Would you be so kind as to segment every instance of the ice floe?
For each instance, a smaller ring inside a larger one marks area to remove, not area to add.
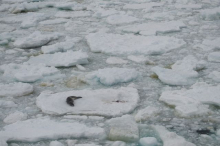
[[[128,61],[122,59],[117,57],[109,57],[106,61],[106,63],[111,64],[126,64]]]
[[[59,70],[54,67],[46,67],[45,65],[41,64],[32,65],[27,63],[21,64],[16,64],[10,63],[12,64],[8,64],[2,65],[0,67],[0,71],[4,72],[3,77],[7,79],[12,80],[23,82],[34,82],[38,80],[46,80],[46,78],[52,79],[50,78],[59,78],[63,76],[60,72]]]
[[[158,146],[159,144],[156,138],[152,137],[143,137],[145,138],[141,138],[139,141],[139,142],[141,145],[142,146]]]
[[[63,67],[76,66],[74,65],[81,64],[88,64],[88,57],[87,53],[80,51],[68,51],[66,52],[60,52],[52,54],[43,54],[35,57],[31,57],[28,61],[28,63],[33,64],[44,64],[48,66]]]
[[[217,8],[207,9],[201,10],[200,13],[202,19],[211,21],[214,20],[219,20],[220,18],[220,7],[215,7]]]
[[[27,95],[33,92],[33,86],[29,84],[25,83],[18,83],[20,82],[16,83],[2,84],[0,84],[0,97],[5,96],[12,96],[14,97]]]
[[[206,39],[203,41],[201,46],[203,49],[208,51],[216,49],[220,49],[220,38],[216,38],[212,40]]]
[[[133,117],[129,115],[123,115],[125,116],[114,118],[113,118],[107,121],[107,123],[109,126],[110,132],[109,130],[108,139],[115,141],[118,140],[122,141],[133,142],[137,141],[139,138],[139,131],[138,126],[135,121]]]
[[[0,108],[10,108],[17,107],[17,103],[16,105],[13,101],[5,100],[0,100]]]
[[[147,3],[135,4],[127,4],[122,8],[125,9],[130,9],[134,10],[139,9],[145,9],[149,10],[153,8],[154,7],[159,7],[164,5],[164,3],[163,3],[149,2],[151,3]]]
[[[131,54],[162,54],[168,52],[172,50],[177,49],[184,45],[185,43],[183,40],[171,37],[163,36],[150,36],[152,37],[144,36],[137,36],[129,34],[121,35],[117,34],[99,33],[94,33],[86,36],[87,42],[89,45],[92,52],[100,52],[117,55],[120,54],[120,55]]]
[[[87,83],[92,84],[100,83],[104,85],[109,86],[114,85],[120,83],[129,82],[138,78],[139,77],[139,73],[134,69],[123,68],[119,68],[113,67],[115,68],[108,68],[100,69],[96,71],[94,71],[85,75],[85,76],[80,77],[80,79]]]
[[[53,142],[50,142],[49,146],[64,146],[61,142],[55,141],[51,141]]]
[[[3,32],[10,32],[14,30],[15,30],[15,28],[7,24],[0,24],[0,33]]]
[[[18,39],[14,42],[14,46],[20,48],[26,49],[31,48],[40,47],[50,42],[50,41],[58,39],[58,38],[62,35],[58,33],[48,34],[42,34],[41,32],[37,31],[33,33],[26,37]]]
[[[161,113],[161,109],[157,107],[151,106],[149,106],[145,108],[138,111],[138,112],[135,116],[135,120],[138,122],[144,121],[156,116],[160,114]]]
[[[208,109],[208,105],[215,105],[219,106],[220,105],[220,101],[218,97],[220,89],[220,86],[214,86],[201,82],[195,84],[188,90],[184,90],[164,91],[160,96],[159,100],[162,101],[171,106],[174,106],[176,111],[179,116],[184,117],[189,117],[206,115],[211,113],[212,112]]]
[[[43,140],[67,138],[96,138],[101,139],[105,137],[105,133],[104,129],[97,127],[89,127],[83,124],[75,122],[62,122],[51,120],[48,118],[39,118],[37,119],[31,119],[23,121],[19,121],[15,123],[5,126],[1,132],[0,130],[0,136],[2,140],[2,141],[6,141],[8,142],[12,141],[35,142]],[[53,129],[56,127],[56,130]]]
[[[220,82],[220,72],[218,71],[214,71],[212,72],[207,76],[210,78],[214,81],[216,82]]]
[[[65,23],[69,21],[68,19],[62,18],[59,18],[55,19],[47,20],[39,22],[40,25],[52,25]]]
[[[113,25],[120,24],[132,23],[133,22],[138,21],[138,19],[132,16],[124,15],[112,15],[106,18],[106,22]]]
[[[112,146],[126,146],[126,143],[122,141],[116,141],[112,144],[110,145]]]
[[[168,131],[165,127],[157,125],[153,125],[152,127],[157,133],[163,142],[163,146],[173,146],[171,145],[176,146],[196,146],[196,145],[192,143],[185,140],[186,139],[182,137],[173,132]]]
[[[5,123],[10,124],[14,123],[18,121],[22,121],[27,119],[27,114],[22,113],[22,112],[17,111],[9,115],[3,120],[4,122]]]
[[[120,13],[120,12],[114,9],[101,9],[101,8],[97,10],[93,15],[93,17],[95,17],[100,18],[105,17],[116,14]]]
[[[124,31],[122,32],[128,32],[138,34],[136,33],[143,35],[157,35],[159,33],[165,33],[176,32],[181,31],[181,29],[186,27],[186,25],[181,21],[170,21],[166,22],[152,22],[140,24],[137,24],[121,27],[117,29]]]
[[[213,62],[220,62],[220,52],[213,52],[209,54],[208,57],[208,61]]]
[[[87,17],[91,16],[91,12],[87,11],[78,11],[70,12],[58,11],[55,15],[56,17],[63,18],[72,18],[83,17]]]
[[[117,89],[110,89],[88,90],[79,90],[57,93],[54,94],[50,93],[41,93],[37,98],[36,104],[44,113],[51,114],[59,115],[68,114],[91,115],[104,116],[110,117],[113,116],[119,116],[126,113],[130,112],[136,107],[139,100],[139,96],[137,90],[133,88],[122,88],[124,87]],[[70,96],[81,96],[82,98],[75,101],[75,106],[73,107],[69,106],[66,102],[66,98]]]
[[[160,67],[154,67],[153,66],[152,71],[158,75],[158,77],[163,83],[171,85],[189,85],[195,83],[196,80],[195,80],[198,75],[197,71],[195,70],[199,70],[205,68],[205,62],[201,61],[199,61],[193,56],[189,55],[182,60],[177,61],[174,65],[171,66],[171,69],[168,69]]]
[[[148,59],[148,58],[143,55],[135,55],[137,56],[133,55],[131,55],[127,57],[129,60],[139,63],[144,63],[149,60]]]

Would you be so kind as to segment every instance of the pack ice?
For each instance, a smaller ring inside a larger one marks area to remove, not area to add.
[[[164,83],[170,85],[189,85],[195,83],[196,80],[195,80],[198,75],[197,71],[195,70],[203,69],[205,66],[205,62],[199,61],[194,57],[195,56],[190,55],[181,60],[177,61],[174,65],[171,66],[172,69],[167,69],[160,67],[157,66],[152,68],[152,71],[157,74],[159,79]]]
[[[76,66],[74,65],[81,64],[88,64],[88,57],[87,53],[80,51],[74,51],[76,52],[70,51],[66,51],[68,52],[59,52],[52,54],[43,54],[35,57],[31,57],[28,61],[28,63],[33,64],[44,64],[48,66],[63,67]]]
[[[117,89],[110,89],[88,90],[78,90],[65,92],[55,93],[56,94],[48,93],[41,93],[37,98],[36,103],[37,105],[44,113],[58,115],[69,114],[90,115],[103,116],[112,117],[119,116],[132,111],[136,107],[139,100],[139,96],[137,90],[133,88],[125,87],[127,88],[124,87]],[[70,106],[66,103],[66,98],[70,96],[79,96],[83,98],[76,100],[75,101],[75,105],[74,107]]]
[[[207,84],[203,82],[200,82],[195,84],[188,90],[184,90],[164,91],[160,96],[159,100],[162,101],[171,106],[174,106],[177,114],[182,117],[190,117],[211,114],[211,112],[208,107],[210,107],[207,105],[215,105],[220,106],[220,99],[218,98],[220,93],[220,85],[214,86]]]
[[[118,68],[114,67],[115,68],[108,68],[100,69],[96,71],[94,71],[85,75],[86,76],[81,76],[80,79],[81,80],[90,84],[100,83],[104,85],[109,86],[114,85],[120,83],[129,82],[138,78],[139,74],[135,69],[122,68]]]
[[[0,130],[0,140],[5,142],[16,141],[31,142],[35,142],[43,140],[49,140],[65,138],[104,138],[105,134],[104,129],[97,127],[89,127],[83,124],[76,122],[61,122],[52,120],[48,118],[40,118],[36,119],[29,119],[25,121],[19,121],[15,123],[5,126],[1,132]],[[56,130],[53,129],[56,128]]]
[[[112,34],[104,33],[98,32],[100,33],[95,33],[87,35],[86,38],[92,52],[100,52],[117,55],[120,54],[120,55],[133,54],[162,54],[168,52],[172,50],[177,49],[184,45],[185,43],[184,41],[176,38],[164,36],[150,36],[152,37],[144,36],[137,36],[130,34],[121,35],[119,34]]]

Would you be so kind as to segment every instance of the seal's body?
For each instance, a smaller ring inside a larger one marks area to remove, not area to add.
[[[67,96],[66,103],[69,104],[67,105],[74,106],[74,100],[81,98],[83,97],[70,96],[68,98]]]

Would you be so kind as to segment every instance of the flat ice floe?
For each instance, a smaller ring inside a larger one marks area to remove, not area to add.
[[[88,90],[78,90],[65,92],[55,93],[56,94],[48,93],[41,93],[37,98],[36,104],[44,113],[58,115],[70,114],[87,115],[91,115],[113,117],[122,115],[132,111],[136,107],[139,100],[139,96],[137,90],[133,88],[128,88],[121,87],[123,88],[115,89],[110,89]],[[66,103],[66,98],[70,96],[78,96],[82,97],[82,98],[75,101],[75,105],[74,107],[70,106]]]
[[[130,9],[134,10],[139,9],[143,9],[150,10],[154,7],[159,7],[164,5],[164,3],[149,2],[149,3],[134,4],[127,4],[122,8],[125,9]]]
[[[0,33],[5,32],[10,32],[16,29],[14,27],[7,24],[0,24]]]
[[[55,15],[55,17],[64,18],[74,18],[83,17],[87,17],[91,16],[91,12],[87,11],[78,11],[68,12],[58,11]]]
[[[138,78],[139,77],[139,73],[134,69],[122,68],[103,68],[105,69],[100,69],[96,71],[94,71],[85,75],[85,76],[80,77],[80,79],[87,83],[92,84],[100,83],[104,85],[109,86],[114,85],[120,83],[129,82]]]
[[[202,19],[211,21],[214,20],[219,20],[220,18],[220,7],[215,7],[217,8],[207,9],[201,10],[200,13]]]
[[[193,56],[189,55],[182,60],[178,61],[173,65],[170,67],[173,69],[168,69],[160,67],[154,67],[153,66],[152,71],[158,75],[158,77],[163,83],[171,85],[189,85],[195,83],[196,80],[195,80],[198,75],[197,71],[195,70],[203,69],[205,66],[205,62],[199,61]]]
[[[60,122],[52,120],[48,118],[40,118],[36,119],[31,119],[24,121],[20,121],[4,127],[2,131],[0,131],[0,140],[9,142],[12,141],[34,142],[35,142],[43,140],[49,140],[65,138],[92,138],[101,139],[105,137],[105,134],[104,129],[97,127],[89,127],[83,124],[82,124],[75,122]]]
[[[166,22],[152,22],[141,24],[132,24],[134,25],[124,26],[117,29],[124,31],[123,32],[135,33],[136,34],[138,33],[142,35],[157,35],[159,33],[164,33],[177,32],[182,30],[180,29],[186,27],[186,25],[181,21],[170,21]]]
[[[208,76],[210,78],[214,81],[216,82],[220,82],[220,72],[216,71],[211,72]]]
[[[10,108],[17,107],[17,103],[16,105],[13,101],[5,100],[0,100],[0,108]]]
[[[196,145],[192,143],[185,140],[186,139],[182,137],[173,132],[169,132],[165,127],[157,125],[152,125],[152,127],[156,132],[159,136],[163,142],[163,146],[196,146]]]
[[[176,111],[179,116],[184,117],[190,117],[204,115],[211,113],[212,112],[208,109],[208,105],[215,105],[220,106],[220,99],[218,98],[220,93],[220,85],[216,86],[213,86],[202,82],[194,84],[189,90],[180,90],[168,91],[164,91],[160,97],[159,100],[164,102],[171,106],[174,106]]]
[[[135,116],[135,120],[138,122],[144,121],[156,116],[157,115],[161,113],[161,109],[157,107],[153,106],[149,106],[145,108],[138,111],[138,112]]]
[[[81,51],[74,51],[76,52],[70,51],[69,51],[62,53],[60,52],[52,54],[43,54],[35,57],[31,57],[28,61],[28,63],[33,64],[44,64],[48,66],[63,67],[76,66],[74,65],[81,64],[88,64],[88,57],[87,53],[85,53]]]
[[[216,38],[212,40],[205,39],[202,43],[201,47],[206,51],[207,50],[208,51],[216,49],[220,49],[220,37],[218,38]]]
[[[106,18],[106,22],[113,25],[120,24],[132,23],[133,22],[138,21],[138,19],[132,16],[124,15],[112,15]]]
[[[13,81],[13,80],[23,82],[34,82],[38,80],[42,80],[48,78],[48,77],[50,78],[54,77],[55,78],[62,77],[59,70],[54,67],[46,67],[45,65],[41,64],[32,65],[27,63],[21,64],[16,64],[10,63],[12,64],[8,64],[2,65],[0,67],[0,71],[4,72],[3,77]]]
[[[106,63],[111,64],[126,64],[128,61],[122,59],[117,57],[109,57],[106,61]]]
[[[0,84],[0,97],[5,96],[12,96],[14,97],[27,95],[33,92],[33,86],[29,84],[25,83],[18,83],[20,82],[16,83],[2,84]]]
[[[172,50],[177,49],[184,45],[185,43],[183,40],[171,37],[163,36],[137,36],[130,34],[121,35],[119,34],[97,33],[94,33],[86,36],[87,42],[89,45],[92,52],[100,52],[117,55],[120,54],[120,55],[133,54],[162,54],[168,52]]]
[[[14,46],[20,48],[26,49],[31,48],[40,47],[48,43],[53,40],[58,39],[61,35],[57,33],[51,34],[41,34],[41,32],[37,31],[33,33],[26,37],[18,39],[14,42]]]
[[[68,19],[62,18],[59,18],[55,19],[47,20],[39,22],[40,25],[52,25],[65,23],[69,21]]]
[[[14,123],[18,121],[26,120],[27,118],[27,114],[22,113],[22,112],[17,111],[9,115],[3,120],[4,122],[5,123],[10,124]]]
[[[213,52],[209,54],[208,57],[208,61],[213,62],[220,62],[220,52]]]

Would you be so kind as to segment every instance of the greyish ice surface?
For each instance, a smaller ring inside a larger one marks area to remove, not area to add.
[[[220,0],[0,0],[0,146],[220,146]]]

